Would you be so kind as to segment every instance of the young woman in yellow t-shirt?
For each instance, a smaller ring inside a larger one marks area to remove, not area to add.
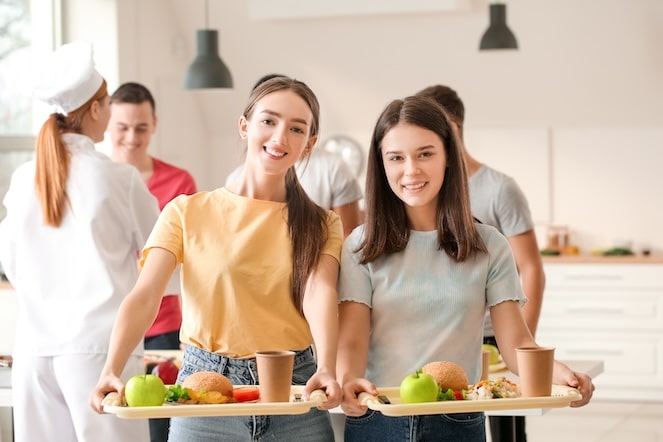
[[[176,265],[181,264],[183,322],[180,339],[187,345],[177,383],[193,372],[211,370],[223,373],[235,384],[257,384],[255,352],[267,350],[292,350],[296,351],[293,384],[303,384],[307,394],[316,389],[324,389],[328,398],[320,407],[305,415],[202,418],[175,418],[171,420],[170,440],[204,441],[245,439],[260,436],[262,440],[334,441],[328,410],[340,404],[341,390],[335,378],[337,335],[336,285],[343,234],[338,216],[315,205],[300,186],[293,165],[311,152],[317,140],[319,128],[319,104],[313,92],[302,82],[285,77],[265,81],[252,92],[247,106],[239,120],[239,135],[247,144],[247,154],[242,174],[226,187],[176,198],[165,207],[143,251],[143,268],[137,283],[122,305],[113,331],[109,356],[91,400],[92,406],[101,413],[101,401],[108,392],[122,392],[124,386],[118,376],[132,348],[139,342],[154,318],[169,277]]]

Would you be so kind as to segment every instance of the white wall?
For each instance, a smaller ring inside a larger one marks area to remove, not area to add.
[[[508,22],[518,38],[520,49],[514,52],[478,52],[478,43],[488,21],[488,0],[461,0],[459,10],[384,14],[261,20],[251,18],[251,7],[259,7],[262,0],[210,1],[209,26],[220,31],[220,54],[232,71],[236,87],[229,91],[184,91],[181,87],[183,75],[195,52],[195,30],[204,27],[204,2],[187,0],[117,0],[119,81],[138,80],[154,89],[159,101],[160,126],[155,153],[190,169],[203,189],[220,186],[242,152],[235,126],[250,87],[261,75],[271,72],[285,73],[306,81],[317,93],[322,105],[322,139],[337,133],[352,136],[366,147],[375,118],[390,99],[405,96],[433,83],[445,83],[458,90],[467,107],[466,131],[470,151],[472,139],[483,140],[476,153],[489,152],[492,137],[500,159],[511,167],[533,199],[538,224],[570,224],[577,242],[586,248],[611,246],[613,241],[631,238],[663,250],[663,240],[658,226],[663,225],[663,210],[654,192],[663,182],[655,167],[663,162],[660,134],[663,123],[663,2],[656,0],[508,0]],[[527,131],[548,134],[547,145],[532,147],[548,153],[536,163],[535,170],[542,170],[539,183],[531,171],[532,155],[521,142],[509,143]],[[613,145],[604,153],[604,142],[620,139],[627,145]],[[271,0],[271,6],[297,3],[285,0]],[[610,198],[618,186],[619,199]]]

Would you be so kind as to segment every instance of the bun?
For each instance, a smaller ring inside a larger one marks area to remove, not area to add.
[[[182,386],[189,389],[189,395],[192,400],[198,403],[211,404],[218,404],[222,403],[233,402],[233,386],[230,380],[225,376],[219,373],[210,371],[202,371],[194,373],[189,376],[182,382]]]
[[[443,392],[445,392],[449,389],[457,391],[463,390],[468,388],[468,378],[464,369],[457,364],[449,361],[437,361],[428,363],[422,367],[422,371],[432,376]]]

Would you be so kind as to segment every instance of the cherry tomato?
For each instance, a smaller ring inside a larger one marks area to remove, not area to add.
[[[237,402],[241,402],[254,401],[259,399],[259,387],[255,386],[249,386],[247,387],[238,387],[234,388],[233,393],[234,398]]]

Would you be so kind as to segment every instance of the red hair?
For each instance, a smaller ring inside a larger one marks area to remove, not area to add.
[[[108,95],[106,83],[104,79],[97,93],[84,104],[77,109],[65,115],[57,113],[52,113],[43,125],[36,139],[36,158],[35,187],[42,210],[44,224],[55,227],[60,225],[65,213],[65,206],[67,202],[66,185],[69,169],[70,157],[62,137],[62,132],[75,132],[80,133],[83,121],[94,101],[101,101]]]

